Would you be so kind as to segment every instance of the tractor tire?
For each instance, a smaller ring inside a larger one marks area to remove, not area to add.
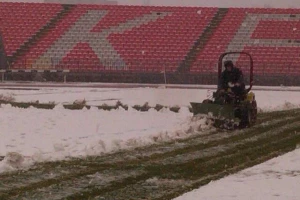
[[[240,118],[240,122],[238,128],[242,129],[247,127],[249,124],[249,118],[250,116],[248,110],[244,109],[242,109],[240,115],[241,113]]]
[[[251,123],[253,126],[256,122],[257,118],[257,102],[254,100],[252,103],[251,113],[252,117],[251,119]]]
[[[252,119],[251,121],[252,117],[252,114],[250,110],[245,108],[241,110],[241,115],[240,120],[241,120],[239,124],[239,128],[242,129],[248,127],[252,126],[251,125]]]
[[[247,111],[247,127],[250,127],[254,125],[253,121],[254,122],[253,120],[254,118],[252,110],[253,109]]]
[[[239,127],[240,128],[253,127],[251,126],[255,125],[257,118],[257,104],[255,100],[250,104],[251,105],[246,107],[241,110],[241,118],[240,116],[241,121]]]

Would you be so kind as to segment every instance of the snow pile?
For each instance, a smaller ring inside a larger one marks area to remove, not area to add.
[[[52,110],[44,110],[33,108],[24,109],[11,107],[10,105],[2,105],[0,109],[2,113],[0,124],[2,130],[0,134],[2,144],[0,150],[2,156],[8,155],[12,152],[15,152],[22,156],[22,161],[18,162],[18,167],[12,164],[6,159],[1,162],[0,168],[0,172],[28,166],[36,162],[66,159],[72,157],[84,157],[90,155],[99,155],[116,151],[169,141],[190,136],[193,134],[202,134],[211,128],[206,122],[206,118],[193,117],[188,108],[183,106],[177,114],[165,108],[159,111],[151,109],[147,112],[139,112],[132,108],[127,111],[121,108],[116,110],[108,111],[99,110],[95,108],[79,110],[68,110],[58,107]]]
[[[15,152],[8,152],[5,156],[4,160],[0,162],[0,173],[7,171],[17,170],[19,169],[23,169],[28,167],[34,163],[27,158],[27,160],[24,156],[19,153]],[[26,161],[24,160],[26,159]]]
[[[6,101],[10,102],[15,101],[15,98],[13,93],[6,93],[4,94],[0,94],[0,100],[2,101]]]
[[[300,108],[300,94],[299,92],[291,91],[255,91],[256,99],[258,106],[258,107],[261,112],[266,112],[284,110],[299,108]]]
[[[295,104],[288,101],[283,102],[285,103],[275,106],[270,106],[263,109],[262,111],[265,112],[277,111],[284,110],[288,110],[300,108],[300,104]]]

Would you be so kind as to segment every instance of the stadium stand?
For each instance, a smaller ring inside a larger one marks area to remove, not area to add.
[[[37,68],[50,68],[55,67],[58,62],[60,67],[65,67],[76,70],[88,70],[83,64],[96,54],[97,59],[93,61],[88,69],[98,70],[103,68],[103,64],[108,70],[113,69],[140,70],[143,71],[162,71],[162,64],[174,71],[180,62],[185,56],[190,47],[203,30],[209,23],[217,9],[205,8],[201,9],[202,16],[198,14],[198,8],[164,8],[160,7],[156,8],[148,7],[119,6],[78,5],[52,30],[36,45],[37,47],[29,51],[25,58],[36,60],[30,67]],[[79,52],[77,43],[85,43],[85,47],[91,49],[90,53]],[[72,53],[78,53],[70,59],[71,52],[72,48],[77,48]],[[50,46],[40,44],[53,44]],[[21,66],[20,63],[17,68]]]
[[[159,73],[165,70],[169,72],[184,71],[192,74],[215,73],[217,58],[224,51],[247,51],[253,54],[256,74],[299,74],[300,54],[299,56],[300,40],[299,9],[244,8],[174,7],[140,6],[94,5],[81,4],[75,5],[68,5],[49,3],[14,3],[0,2],[0,33],[2,44],[2,60],[7,60],[9,69],[35,69],[39,70],[62,69],[68,69],[75,72],[108,72],[115,71],[128,72]],[[247,64],[243,57],[231,57],[236,64],[242,67]],[[248,67],[244,67],[246,73]]]
[[[11,56],[27,41],[35,34],[47,24],[50,19],[54,17],[60,10],[62,6],[58,4],[45,4],[23,3],[16,3],[2,2],[0,5],[0,18],[1,16],[0,28],[4,41],[5,49],[7,56]]]
[[[296,53],[299,48],[299,41],[296,39],[300,39],[298,35],[299,31],[298,27],[300,15],[295,14],[300,10],[294,9],[252,9],[230,8],[227,15],[223,19],[214,34],[210,39],[203,50],[199,53],[196,61],[192,66],[191,71],[199,71],[203,70],[203,62],[207,64],[210,68],[214,68],[216,60],[219,54],[225,51],[246,51],[252,54],[254,58],[255,66],[254,72],[258,74],[265,73],[295,73],[295,66],[299,64],[299,54]],[[232,58],[240,66],[246,63],[242,56],[239,58]],[[245,66],[245,70],[249,69]]]

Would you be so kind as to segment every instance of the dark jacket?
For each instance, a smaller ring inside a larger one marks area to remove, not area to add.
[[[227,71],[226,69],[222,72],[221,77],[219,80],[218,85],[218,89],[228,89],[228,83],[231,82],[234,84],[237,83],[241,83],[239,84],[244,85],[244,80],[242,71],[238,68],[234,67],[233,66],[232,71]]]

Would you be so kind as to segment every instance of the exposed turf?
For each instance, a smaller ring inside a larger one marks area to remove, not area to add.
[[[228,131],[211,130],[200,134],[194,134],[188,138],[178,140],[145,147],[140,147],[133,150],[126,150],[110,154],[82,159],[74,159],[67,161],[42,163],[27,171],[12,172],[0,175],[0,199],[109,199],[155,199],[160,200],[171,199],[191,190],[197,188],[210,182],[267,160],[292,150],[300,143],[300,109],[294,110],[265,113],[258,114],[258,123],[253,127],[244,130]]]

